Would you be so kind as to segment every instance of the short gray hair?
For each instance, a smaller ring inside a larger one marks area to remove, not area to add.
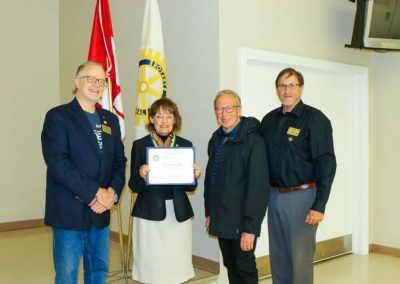
[[[88,66],[98,66],[102,68],[104,68],[103,67],[102,63],[95,61],[87,61],[78,66],[77,71],[76,69],[75,79],[77,79],[81,74],[84,69]],[[75,85],[72,91],[72,93],[75,95],[77,91],[77,87]]]
[[[240,97],[235,91],[229,89],[223,90],[222,90],[218,92],[214,100],[214,108],[216,104],[217,99],[223,95],[228,94],[232,95],[236,100],[238,106],[241,106],[241,101]]]

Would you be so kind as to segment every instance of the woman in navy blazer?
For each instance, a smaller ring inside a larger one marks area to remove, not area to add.
[[[133,279],[145,283],[158,283],[169,284],[182,283],[194,276],[192,261],[192,246],[191,219],[194,215],[189,199],[186,192],[193,192],[197,186],[197,182],[193,185],[146,185],[147,175],[150,169],[146,162],[146,147],[192,147],[192,142],[174,134],[181,129],[181,117],[175,103],[166,97],[154,102],[149,110],[149,122],[147,126],[150,134],[133,142],[131,157],[131,175],[129,181],[129,187],[138,195],[132,213],[134,219],[133,238],[134,262],[132,270]],[[200,169],[199,165],[194,165],[195,177],[200,177]]]

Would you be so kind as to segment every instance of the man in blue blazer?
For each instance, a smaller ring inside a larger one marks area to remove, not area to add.
[[[87,62],[78,67],[76,74],[74,91],[75,97],[70,103],[53,108],[47,113],[41,135],[43,156],[47,166],[47,174],[45,224],[52,227],[53,233],[53,255],[56,274],[54,283],[77,283],[80,258],[83,254],[85,283],[106,283],[109,259],[109,234],[110,208],[117,202],[125,183],[125,171],[126,159],[117,117],[109,111],[95,107],[107,85],[106,75],[101,64],[96,62]]]

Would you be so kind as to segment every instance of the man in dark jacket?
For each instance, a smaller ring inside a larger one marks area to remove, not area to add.
[[[78,67],[75,80],[74,98],[70,103],[53,108],[47,113],[41,135],[43,156],[47,165],[46,194],[45,224],[52,227],[53,235],[53,257],[56,274],[54,283],[78,283],[79,262],[83,254],[84,275],[85,283],[106,283],[109,259],[109,233],[110,209],[121,195],[125,182],[125,158],[118,118],[109,111],[96,107],[96,103],[101,97],[104,89],[107,85],[105,73],[101,64],[96,62],[87,62]]]
[[[254,118],[242,117],[240,97],[232,90],[223,90],[217,94],[214,103],[216,117],[220,127],[212,136],[209,142],[208,149],[209,160],[207,165],[205,181],[205,213],[206,217],[205,226],[210,235],[217,236],[225,265],[227,269],[230,283],[258,283],[258,274],[254,253],[256,245],[256,239],[260,234],[261,225],[266,211],[269,193],[269,185],[268,166],[264,141],[258,132],[259,121]]]

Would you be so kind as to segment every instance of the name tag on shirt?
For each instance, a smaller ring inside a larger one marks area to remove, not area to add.
[[[297,128],[291,127],[289,127],[287,133],[288,135],[295,136],[299,136],[301,130]]]
[[[106,125],[102,124],[102,130],[103,132],[108,134],[111,135],[112,133],[111,127],[110,127]]]

